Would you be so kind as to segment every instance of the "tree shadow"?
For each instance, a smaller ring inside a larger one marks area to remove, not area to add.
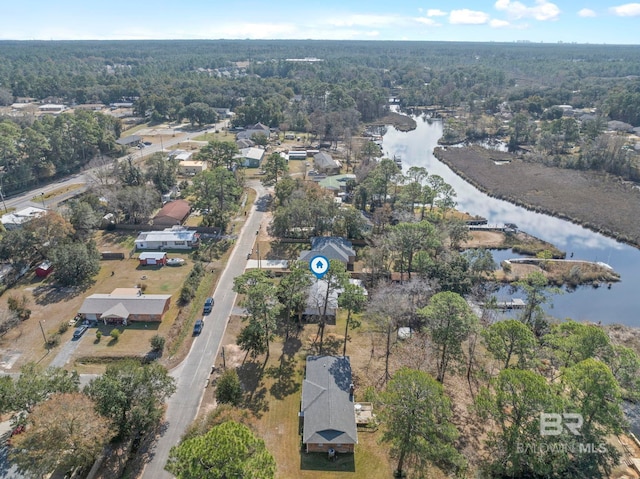
[[[84,284],[71,287],[62,287],[58,285],[43,284],[34,288],[32,292],[36,304],[45,305],[59,302],[64,300],[68,300],[86,292],[92,286],[94,282],[92,281]]]
[[[267,388],[262,385],[262,380],[264,372],[264,364],[251,360],[237,367],[237,372],[244,389],[247,394],[245,398],[245,405],[247,409],[251,410],[256,417],[261,417],[264,412],[268,411],[268,403],[266,399]]]
[[[279,366],[273,366],[266,369],[266,375],[275,379],[275,381],[269,389],[272,396],[279,400],[283,399],[287,396],[296,393],[300,388],[300,384],[297,379],[296,370],[296,360],[293,356],[286,357],[282,354]]]
[[[307,453],[301,450],[300,455],[300,469],[303,470],[322,471],[335,472],[355,472],[355,455],[351,453],[347,453],[337,454],[334,459],[329,459],[328,453]]]

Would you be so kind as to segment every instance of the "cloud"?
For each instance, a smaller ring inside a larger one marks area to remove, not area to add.
[[[338,27],[381,27],[399,24],[402,23],[400,18],[395,16],[364,14],[353,14],[342,17],[330,19],[326,22],[330,25]]]
[[[514,19],[533,18],[540,21],[557,20],[561,11],[558,6],[546,0],[535,0],[535,6],[528,7],[519,1],[503,0],[497,0],[494,5],[497,10],[506,12],[509,17]]]
[[[578,16],[585,18],[594,17],[596,17],[597,16],[595,11],[592,10],[587,8],[583,8],[578,12]]]
[[[492,19],[489,23],[489,25],[493,28],[502,28],[510,26],[510,24],[508,21],[496,19]]]
[[[437,9],[428,9],[427,11],[427,15],[428,17],[441,16],[446,16],[447,14],[447,12]]]
[[[437,27],[441,25],[432,18],[422,17],[418,17],[417,19],[416,17],[416,22],[421,23],[424,25],[428,25],[431,27]]]
[[[615,15],[620,16],[629,17],[636,16],[640,16],[640,3],[629,3],[613,7],[610,9]]]
[[[477,25],[486,24],[489,20],[489,16],[487,13],[479,11],[475,11],[467,9],[462,9],[458,10],[451,10],[449,17],[449,21],[451,24],[468,25]]]

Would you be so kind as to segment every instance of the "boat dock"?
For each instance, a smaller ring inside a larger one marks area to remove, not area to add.
[[[515,298],[505,301],[497,301],[496,305],[497,305],[498,309],[505,310],[524,309],[526,304],[524,300],[520,298]]]

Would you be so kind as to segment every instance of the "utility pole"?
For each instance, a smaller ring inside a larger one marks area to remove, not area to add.
[[[43,337],[45,344],[48,350],[48,344],[49,344],[44,331],[42,324],[42,320],[39,320],[39,323],[40,327]]]

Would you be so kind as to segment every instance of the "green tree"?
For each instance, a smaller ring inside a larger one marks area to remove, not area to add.
[[[173,159],[166,159],[162,153],[154,153],[146,162],[147,169],[146,174],[146,180],[151,181],[160,194],[168,193],[172,187],[176,185],[177,161]]]
[[[220,403],[228,403],[237,406],[241,403],[243,392],[239,377],[236,369],[226,369],[219,378],[216,385],[216,400]]]
[[[359,326],[359,323],[352,319],[352,313],[359,313],[364,309],[367,298],[365,294],[365,290],[360,286],[352,283],[347,283],[345,286],[343,291],[338,298],[338,306],[347,310],[347,317],[345,321],[345,332],[344,339],[343,356],[346,356],[346,352],[348,339],[348,334],[350,326],[355,327]]]
[[[277,185],[278,179],[288,171],[288,164],[286,159],[279,152],[273,152],[264,161],[261,166],[265,173],[264,177],[262,179],[262,185],[268,186]]]
[[[166,341],[166,339],[158,334],[156,334],[150,339],[150,343],[153,351],[155,351],[161,353],[164,349]]]
[[[482,334],[487,350],[495,359],[504,362],[504,369],[509,368],[511,360],[514,356],[517,360],[517,366],[522,369],[529,364],[535,353],[536,340],[535,337],[529,328],[519,321],[511,319],[495,322],[494,324],[483,330]]]
[[[589,358],[563,370],[562,382],[566,389],[569,404],[567,409],[579,413],[582,421],[579,431],[580,435],[573,438],[578,443],[598,444],[599,449],[597,454],[577,454],[572,457],[567,467],[568,477],[575,477],[579,475],[596,478],[601,477],[610,477],[612,468],[619,463],[620,454],[614,446],[608,443],[607,438],[611,435],[620,434],[626,423],[621,406],[621,392],[617,382],[608,366],[597,359]]]
[[[625,397],[631,400],[637,399],[640,395],[640,358],[636,352],[632,349],[621,345],[614,345],[605,361],[609,366],[621,389]]]
[[[93,230],[99,226],[101,219],[100,215],[94,209],[91,204],[85,201],[71,201],[69,205],[70,211],[69,220],[76,233],[76,236],[81,239],[88,239]]]
[[[290,273],[282,278],[277,287],[277,295],[282,307],[285,316],[284,321],[286,338],[288,338],[291,324],[291,318],[295,316],[297,321],[300,320],[299,316],[306,306],[309,294],[309,288],[312,282],[312,277],[307,262],[296,261],[289,264]]]
[[[223,141],[213,140],[203,147],[196,156],[197,159],[207,161],[210,167],[215,168],[222,166],[229,170],[231,170],[237,163],[236,155],[239,153],[238,148],[234,141]]]
[[[53,393],[70,393],[77,392],[79,387],[79,376],[76,371],[70,372],[60,368],[49,368],[45,369],[41,368],[34,363],[27,363],[21,368],[20,376],[14,381],[13,395],[11,399],[11,410],[16,411],[31,411],[35,405],[40,403]]]
[[[194,102],[185,106],[181,111],[181,115],[189,120],[192,125],[196,124],[201,126],[207,124],[214,123],[217,119],[217,114],[215,110],[205,103],[201,102]]]
[[[276,470],[276,464],[274,458],[267,450],[263,440],[256,437],[246,425],[230,421],[212,427],[206,434],[188,439],[171,449],[166,467],[167,471],[173,474],[179,479],[216,479],[242,477],[257,479],[274,479]]]
[[[560,367],[568,367],[585,360],[589,358],[594,358],[603,359],[609,356],[612,346],[609,338],[606,332],[600,327],[596,325],[586,324],[570,320],[562,323],[553,325],[549,334],[545,335],[542,339],[543,343],[548,346],[552,353],[552,357],[558,362]]]
[[[203,211],[208,211],[203,219],[208,225],[226,229],[229,216],[235,209],[238,201],[242,193],[242,189],[239,184],[237,179],[233,172],[222,166],[218,166],[210,170],[206,170],[194,177],[191,189],[192,194],[197,198],[194,202],[194,207]]]
[[[80,467],[90,466],[114,434],[109,420],[96,413],[94,402],[82,393],[58,393],[52,395],[43,402],[35,406],[29,415],[25,432],[16,436],[12,440],[11,458],[21,471],[41,476],[59,467],[67,471]]]
[[[266,354],[266,360],[269,356],[269,346],[275,332],[277,323],[277,318],[281,309],[281,306],[277,299],[277,290],[274,284],[266,275],[265,270],[250,270],[234,279],[234,291],[245,296],[242,304],[246,310],[248,315],[247,320],[251,328],[249,331],[262,337]]]
[[[146,432],[158,423],[162,417],[164,400],[175,392],[175,381],[163,366],[155,362],[143,365],[133,360],[124,360],[109,365],[103,375],[94,379],[85,387],[84,392],[96,403],[98,412],[112,421],[117,429],[119,437],[132,437]]]
[[[95,244],[92,240],[86,243],[78,242],[59,245],[52,250],[50,254],[54,269],[54,274],[57,281],[61,284],[67,286],[74,285],[85,284],[100,271],[100,256]]]
[[[401,273],[408,272],[410,279],[413,268],[413,262],[415,254],[420,251],[424,251],[433,252],[440,243],[434,226],[429,221],[422,221],[418,223],[400,223],[390,228],[387,234],[387,239],[391,251],[395,251],[398,256],[397,263]]]
[[[340,261],[331,259],[329,262],[329,267],[323,278],[317,282],[323,286],[317,288],[315,297],[311,297],[310,301],[317,306],[320,312],[318,334],[315,339],[319,338],[319,354],[322,355],[324,334],[327,318],[327,312],[330,302],[330,298],[337,296],[339,291],[343,291],[348,283],[349,275],[344,264]]]
[[[522,322],[532,329],[536,336],[541,336],[547,328],[547,324],[544,318],[544,312],[541,305],[551,302],[551,295],[560,291],[556,288],[550,287],[544,274],[538,271],[533,271],[523,280],[512,283],[515,288],[522,291],[526,295],[525,307],[522,313],[521,318]]]
[[[477,323],[477,318],[463,297],[454,292],[442,292],[432,296],[429,305],[417,311],[418,315],[424,318],[426,323],[426,329],[429,334],[435,350],[437,371],[437,381],[443,384],[446,373],[453,364],[464,362],[464,353],[462,349],[462,343],[468,336]]]
[[[454,447],[454,443],[458,436],[458,432],[451,421],[451,402],[445,394],[443,387],[425,372],[403,368],[397,371],[381,395],[382,408],[381,417],[385,428],[382,440],[391,444],[391,452],[398,457],[397,474],[401,475],[405,469],[405,461],[413,460],[418,463],[418,469],[424,471],[428,464],[434,464],[446,470],[459,469],[463,466],[464,460]]]
[[[489,460],[485,467],[491,477],[557,477],[552,474],[560,468],[564,468],[564,455],[560,449],[549,449],[547,454],[538,454],[537,450],[550,444],[544,441],[550,437],[540,435],[540,413],[553,413],[563,410],[561,398],[556,394],[555,388],[549,385],[544,377],[533,371],[509,368],[502,370],[497,378],[493,379],[489,387],[481,389],[475,400],[475,405],[481,420],[491,420],[496,427],[490,429],[486,442]]]

